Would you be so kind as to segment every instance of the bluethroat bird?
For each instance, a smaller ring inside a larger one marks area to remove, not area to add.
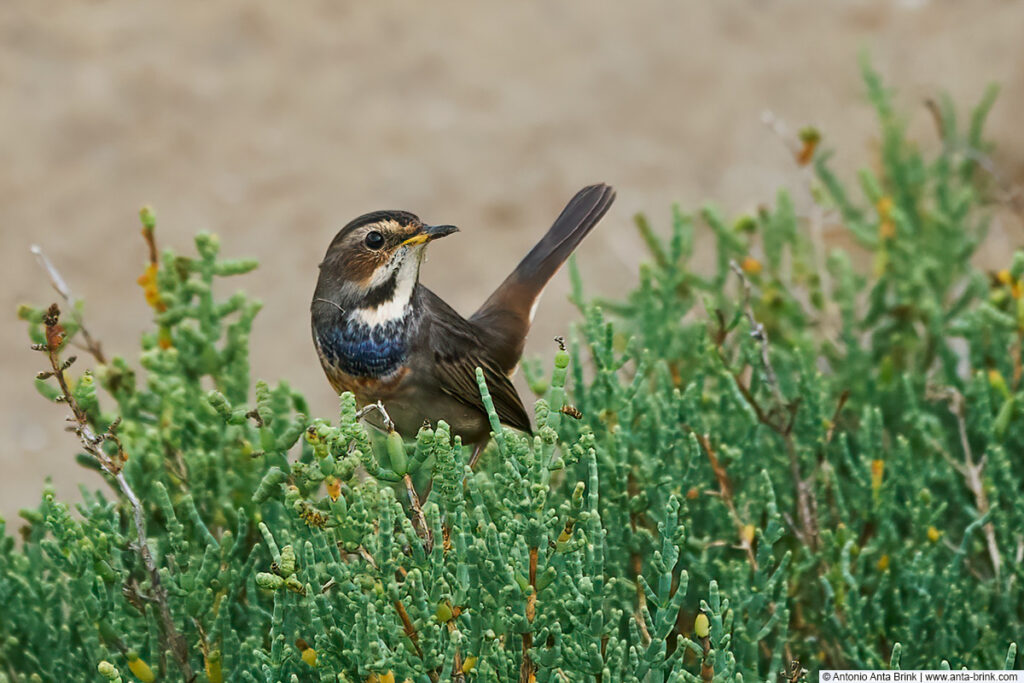
[[[445,420],[465,444],[476,445],[473,463],[490,437],[490,426],[479,392],[475,369],[481,367],[500,422],[530,434],[530,419],[510,378],[520,359],[539,298],[546,284],[610,207],[616,195],[611,187],[600,183],[578,191],[547,232],[473,315],[466,319],[418,281],[427,243],[458,231],[451,225],[425,225],[416,215],[403,211],[378,211],[355,218],[338,232],[325,253],[311,307],[313,341],[327,377],[335,392],[352,391],[361,407],[380,401],[400,434],[412,438],[423,424]],[[370,422],[381,427],[380,417],[374,415]]]

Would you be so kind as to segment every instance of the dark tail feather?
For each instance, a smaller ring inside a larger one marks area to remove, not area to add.
[[[536,295],[540,294],[545,285],[610,207],[615,197],[614,190],[609,186],[602,184],[586,187],[578,192],[563,210],[547,233],[522,260],[506,281],[514,279],[530,283],[536,287]]]
[[[606,212],[616,197],[613,188],[603,183],[582,188],[568,203],[546,234],[521,261],[515,269],[470,319],[488,336],[488,348],[493,349],[492,357],[509,373],[518,362],[531,321],[531,310],[547,283]]]

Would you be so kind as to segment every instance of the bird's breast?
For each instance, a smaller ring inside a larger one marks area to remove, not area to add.
[[[393,378],[407,364],[412,317],[409,313],[398,317],[369,324],[360,316],[353,314],[333,324],[321,326],[316,330],[316,343],[326,369],[336,370],[355,379],[384,380]]]

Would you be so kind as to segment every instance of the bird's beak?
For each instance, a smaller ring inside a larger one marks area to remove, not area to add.
[[[402,246],[410,246],[417,245],[458,232],[458,227],[451,225],[439,225],[437,226],[423,226],[419,232],[411,237],[402,242]]]

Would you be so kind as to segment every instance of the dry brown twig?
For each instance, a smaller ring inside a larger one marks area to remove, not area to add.
[[[56,379],[62,393],[57,400],[68,404],[72,412],[71,421],[83,447],[97,462],[106,474],[113,478],[122,494],[128,501],[132,508],[137,537],[137,551],[150,578],[152,593],[149,599],[156,604],[160,617],[160,628],[163,650],[170,650],[176,660],[185,680],[190,681],[194,678],[189,662],[187,643],[175,626],[168,604],[167,592],[162,583],[157,565],[148,545],[145,528],[145,514],[139,499],[124,476],[123,467],[128,458],[116,433],[120,419],[115,420],[103,434],[97,433],[93,427],[87,414],[74,397],[63,372],[75,362],[75,357],[69,357],[65,362],[60,359],[60,351],[66,339],[66,333],[59,321],[61,311],[55,302],[49,308],[43,318],[46,342],[32,347],[46,353],[52,369],[39,374],[41,380],[52,376]],[[115,444],[118,453],[112,456],[105,452],[103,445],[107,440]]]
[[[379,571],[379,567],[376,562],[372,555],[367,551],[365,547],[360,546],[357,552],[374,570]]]
[[[802,476],[791,430],[795,415],[782,393],[771,361],[768,335],[763,325],[756,319],[751,302],[751,285],[736,260],[730,260],[730,267],[739,277],[744,294],[744,311],[751,328],[751,337],[759,342],[765,378],[776,404],[775,410],[766,412],[759,405],[749,388],[743,384],[738,374],[732,373],[738,389],[753,409],[761,422],[778,433],[785,444],[791,472],[797,492],[797,510],[799,526],[793,525],[799,537],[812,551],[818,544],[817,506],[811,488],[815,475],[813,471],[806,479]],[[790,419],[783,421],[781,417],[788,414]]]
[[[77,312],[75,305],[76,300],[64,278],[38,245],[32,245],[30,249],[40,266],[47,274],[54,289],[61,295],[71,312],[70,314],[78,327],[84,341],[81,347],[92,355],[101,364],[106,365],[107,361],[101,347],[101,343],[91,335]]]
[[[434,544],[433,534],[426,520],[422,507],[421,500],[415,489],[411,476],[407,472],[403,477],[403,482],[406,488],[411,508],[413,512],[413,521],[418,528],[417,533],[424,542],[426,552],[430,552]],[[381,417],[383,425],[389,432],[394,430],[395,426],[381,400],[367,405],[357,411],[356,418],[361,419],[372,412],[377,412]],[[424,497],[430,493],[428,489]]]
[[[950,411],[957,421],[960,443],[964,456],[964,463],[960,464],[943,452],[950,464],[963,476],[968,489],[974,496],[979,516],[984,516],[990,511],[990,505],[982,477],[982,473],[987,462],[987,455],[976,462],[968,439],[965,411],[965,400],[962,394],[954,388],[947,387],[933,393],[933,397],[942,399],[948,402]],[[1002,560],[995,534],[993,522],[988,522],[982,527],[987,548],[996,578],[1000,576]]]
[[[751,337],[759,342],[766,381],[772,391],[774,397],[779,406],[784,408],[786,403],[778,384],[777,376],[772,365],[769,352],[769,341],[765,328],[755,317],[751,302],[751,286],[739,264],[734,260],[730,260],[730,267],[739,277],[744,293],[744,311],[751,327]]]
[[[533,646],[533,634],[531,630],[522,634],[522,654],[519,679],[520,683],[530,683],[535,680],[536,666],[529,655],[529,651]],[[529,584],[533,589],[528,599],[526,613],[528,623],[532,624],[535,616],[536,602],[536,577],[538,558],[538,547],[529,547]]]
[[[412,510],[414,514],[414,520],[420,528],[418,532],[424,543],[425,552],[429,553],[432,549],[434,542],[433,534],[428,524],[424,514],[420,500],[411,477],[407,472],[403,477],[403,481],[406,487],[407,493]]]
[[[693,432],[695,437],[705,451],[719,487],[718,495],[725,504],[736,527],[741,547],[745,552],[749,563],[755,572],[758,568],[751,541],[747,537],[745,533],[745,525],[739,515],[735,505],[731,482],[725,469],[718,458],[708,434]]]
[[[393,605],[397,613],[403,624],[404,633],[408,637],[418,656],[422,659],[425,657],[419,642],[419,634],[401,600],[394,600]],[[360,546],[357,551],[360,557],[368,563],[375,571],[379,572],[380,568],[374,558],[364,546]],[[324,593],[334,586],[333,581],[329,581],[328,583],[321,587],[321,593]],[[428,677],[433,681],[440,680],[436,672],[429,672]]]

